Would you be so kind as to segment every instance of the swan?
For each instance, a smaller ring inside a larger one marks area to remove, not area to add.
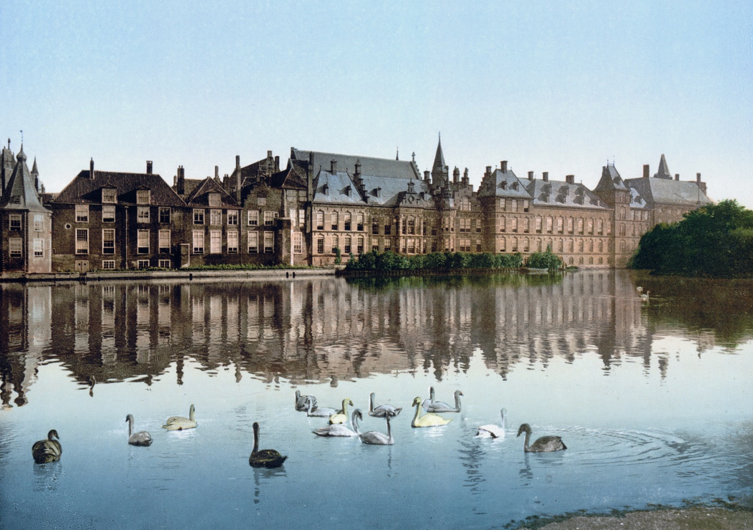
[[[307,409],[306,407],[307,416],[314,417],[329,417],[339,412],[333,408],[323,407],[319,407],[313,410],[313,404],[311,400],[307,398]]]
[[[643,287],[641,286],[637,286],[636,289],[638,293],[642,293],[643,289]]]
[[[62,446],[58,440],[59,436],[56,430],[54,429],[48,432],[47,439],[40,440],[34,443],[32,449],[32,453],[35,463],[40,464],[59,461],[62,454]]]
[[[347,405],[353,406],[353,402],[349,398],[345,398],[342,403],[342,408],[338,413],[332,414],[329,418],[329,424],[340,424],[344,423],[348,420],[347,411]]]
[[[94,387],[96,384],[96,380],[94,375],[90,375],[88,379],[89,383],[89,393],[90,397],[93,397],[93,391]]]
[[[370,393],[370,405],[368,413],[371,416],[375,417],[396,416],[401,412],[402,408],[397,408],[391,405],[384,404],[374,407],[374,403],[375,393]]]
[[[415,428],[424,427],[431,427],[444,425],[453,420],[449,419],[446,419],[436,414],[430,413],[420,416],[421,410],[421,397],[416,397],[413,402],[413,406],[417,408],[413,419],[410,425]]]
[[[430,386],[430,398],[424,401],[422,405],[427,412],[442,413],[450,412],[459,413],[461,410],[460,397],[464,394],[459,390],[454,391],[455,408],[446,403],[437,401],[434,400],[434,388]]]
[[[149,432],[143,431],[133,433],[133,428],[134,418],[132,414],[128,414],[125,421],[129,423],[129,427],[128,432],[129,435],[128,442],[130,445],[141,446],[149,446],[152,442],[152,438]]]
[[[646,302],[650,301],[649,300],[650,291],[646,291],[646,293],[640,295],[642,301]]]
[[[195,420],[195,408],[193,404],[190,404],[189,417],[172,416],[168,418],[162,428],[169,430],[182,430],[196,428],[197,424]]]
[[[529,446],[529,442],[531,434],[531,429],[529,424],[525,423],[520,426],[517,436],[519,436],[524,432],[526,433],[524,445],[524,452],[550,452],[568,449],[567,448],[559,436],[546,436],[538,438],[533,444]]]
[[[364,433],[359,433],[357,420],[362,419],[362,414],[360,410],[356,409],[353,413],[352,423],[354,428],[362,443],[376,445],[394,445],[394,440],[391,434],[390,419],[390,414],[384,416],[387,422],[387,434],[376,431],[371,431]]]
[[[356,409],[353,413],[353,417],[351,417],[351,428],[349,428],[344,424],[329,424],[312,431],[315,434],[319,436],[340,437],[347,437],[358,436],[357,431],[353,430],[355,425],[355,417],[357,412],[360,416],[360,411]]]
[[[259,426],[257,422],[254,422],[253,429],[254,442],[252,452],[249,458],[249,465],[256,468],[274,468],[282,466],[287,457],[282,455],[277,451],[273,449],[268,449],[258,450],[259,430]]]
[[[475,437],[486,438],[491,437],[497,439],[504,439],[506,426],[506,409],[504,408],[500,410],[501,418],[501,427],[494,424],[489,424],[478,427],[478,431]]]
[[[316,409],[317,405],[317,399],[312,395],[302,395],[300,390],[296,390],[295,395],[295,410],[303,412],[307,410],[306,400],[309,399],[312,401],[312,409]]]

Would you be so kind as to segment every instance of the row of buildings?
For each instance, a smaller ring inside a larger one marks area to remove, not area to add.
[[[217,165],[214,177],[187,178],[183,166],[178,167],[171,185],[152,171],[152,162],[147,160],[144,174],[96,170],[93,159],[60,193],[44,193],[35,159],[30,171],[22,145],[15,155],[9,145],[0,151],[0,229],[2,249],[0,263],[2,274],[187,267],[196,265],[247,264],[334,265],[337,254],[356,255],[373,250],[413,254],[450,251],[530,254],[550,248],[570,265],[599,268],[624,267],[643,234],[658,223],[679,221],[686,212],[710,203],[700,172],[694,182],[672,177],[663,154],[657,172],[651,177],[648,164],[639,178],[623,179],[613,163],[603,167],[600,181],[592,191],[569,175],[563,180],[550,179],[548,174],[517,176],[503,159],[496,168],[487,167],[478,190],[469,182],[469,173],[446,165],[440,139],[431,171],[420,172],[415,160],[406,161],[308,151],[292,148],[284,170],[270,150],[265,158],[243,167],[237,155],[232,173],[220,177]]]

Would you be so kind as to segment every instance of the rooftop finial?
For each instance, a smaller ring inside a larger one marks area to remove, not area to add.
[[[21,144],[23,144],[23,130],[20,130],[21,136]]]
[[[396,161],[399,161],[399,147],[396,147]]]

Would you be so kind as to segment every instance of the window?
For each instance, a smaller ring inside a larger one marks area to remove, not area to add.
[[[588,218],[586,223],[587,231],[588,234],[593,234],[593,220],[592,218]]]
[[[264,225],[267,226],[272,226],[274,225],[274,221],[277,217],[277,212],[271,211],[264,211]]]
[[[384,235],[391,235],[391,224],[388,219],[384,226]]]
[[[302,254],[302,242],[303,240],[301,232],[293,232],[293,254]],[[323,243],[322,246],[323,248]]]
[[[598,219],[597,222],[597,234],[601,235],[602,233],[603,235],[603,219]]]
[[[115,254],[115,229],[102,229],[102,254]]]
[[[228,210],[227,213],[227,225],[230,226],[237,226],[239,217],[238,212],[237,210]]]
[[[579,218],[577,221],[577,233],[579,234],[583,234],[584,225],[584,221],[583,218]]]
[[[110,188],[103,188],[101,193],[101,203],[117,203],[116,189]]]
[[[541,233],[542,229],[542,218],[539,216],[538,215],[535,219],[535,229],[536,233]]]
[[[11,257],[22,257],[22,239],[17,237],[9,238],[9,249]]]
[[[515,199],[511,199],[511,211],[513,212],[517,212],[517,200]]]
[[[217,192],[210,192],[212,193],[208,193],[208,203],[210,207],[214,207],[215,208],[221,206],[221,194]]]
[[[304,227],[305,225],[305,209],[299,209],[298,212],[298,222],[299,226]]]
[[[102,223],[110,223],[115,222],[115,205],[102,205]]]
[[[389,238],[385,238],[384,243],[384,250],[385,252],[390,250],[391,248],[391,239]]]
[[[145,254],[149,253],[149,230],[137,230],[137,254]]]
[[[247,213],[247,218],[248,226],[258,226],[259,222],[259,211],[257,210],[249,210]]]
[[[266,231],[264,234],[264,253],[274,253],[274,232]]]
[[[336,250],[338,247],[338,237],[337,235],[333,235],[332,237],[331,246],[332,250],[330,251],[334,254],[336,254]]]
[[[556,219],[556,225],[557,233],[562,234],[563,232],[564,224],[564,220],[561,216]]]
[[[459,251],[462,252],[470,252],[471,241],[472,240],[464,238],[460,238],[462,239],[459,239]]]
[[[525,233],[529,233],[530,229],[530,219],[526,217],[526,218],[523,219],[523,230]]]
[[[346,231],[350,231],[351,229],[351,213],[349,212],[345,212],[344,217],[344,230]]]
[[[85,204],[75,204],[75,210],[76,222],[88,222],[89,214],[89,205]]]
[[[150,190],[137,190],[136,193],[136,199],[137,204],[150,204]]]
[[[205,235],[203,230],[194,230],[192,235],[193,243],[193,254],[204,254],[204,235]]]
[[[44,257],[44,239],[40,238],[33,238],[33,257]]]
[[[567,232],[571,234],[573,233],[573,218],[571,217],[567,219]]]
[[[503,217],[499,219],[499,231],[501,232],[505,232],[506,230],[506,219],[507,218]]]
[[[210,225],[217,226],[221,226],[222,224],[222,210],[216,209],[211,209],[210,212]]]
[[[482,220],[478,218],[475,220],[476,232],[479,233],[482,231]]]
[[[364,229],[364,217],[363,213],[358,213],[357,216],[357,231],[363,231]]]
[[[528,238],[524,238],[523,241],[523,252],[529,252],[529,240]]]
[[[147,205],[147,207],[139,206],[141,207],[137,207],[137,223],[150,223],[150,209]]]
[[[548,233],[552,233],[553,229],[553,218],[551,217],[546,217],[546,232]]]
[[[339,229],[339,225],[338,212],[332,212],[331,215],[331,229],[333,230],[337,230]]]
[[[463,211],[471,211],[471,203],[469,198],[467,197],[462,197],[460,201],[460,210]]]
[[[529,210],[529,200],[523,200],[523,210],[524,212],[528,212]]]
[[[500,198],[499,201],[499,209],[504,210],[505,208],[505,198]]]
[[[221,230],[210,230],[210,247],[209,254],[218,254],[222,252],[222,234]]]
[[[237,254],[238,252],[239,242],[238,231],[234,230],[227,231],[227,254]]]
[[[194,209],[193,212],[194,224],[199,225],[203,225],[204,223],[205,210],[203,209]]]
[[[171,267],[171,260],[167,259],[159,259],[158,262],[158,267],[161,268],[166,269],[170,269]]]
[[[364,238],[360,235],[357,239],[357,254],[359,255],[363,254],[364,250]],[[412,242],[415,240],[411,239],[410,241]]]
[[[248,232],[248,250],[249,254],[254,254],[258,253],[258,247],[259,243],[258,232]]]
[[[319,230],[324,230],[324,212],[320,210],[316,212],[316,229]]]
[[[77,254],[88,254],[89,245],[88,242],[88,229],[76,229],[75,234],[76,239],[75,252]]]
[[[42,231],[44,227],[44,216],[40,214],[35,214],[34,217],[34,230],[37,231]]]
[[[160,207],[159,210],[159,222],[162,224],[170,224],[171,222],[171,208],[167,207]]]
[[[265,206],[266,204],[266,196],[262,197],[261,196],[257,198],[257,204],[260,206]]]
[[[416,233],[415,230],[415,225],[416,223],[415,218],[411,217],[407,219],[407,233],[412,235]]]
[[[317,253],[320,254],[324,254],[324,249],[325,245],[324,240],[324,236],[319,236],[317,239]]]
[[[101,268],[104,270],[114,270],[115,268],[115,260],[103,260],[101,263]]]
[[[171,231],[167,229],[159,230],[158,237],[158,252],[163,254],[170,253],[171,247]]]
[[[511,220],[511,231],[513,232],[517,232],[518,228],[518,219],[514,217]]]
[[[378,238],[372,238],[371,241],[371,250],[373,251],[377,251],[378,253],[379,247],[379,242]]]
[[[137,268],[141,270],[150,268],[150,261],[147,259],[140,259],[138,260],[137,261]]]
[[[344,248],[344,252],[346,255],[351,253],[351,237],[349,236],[345,236]]]
[[[22,216],[19,214],[9,214],[10,226],[10,230],[16,231],[20,231],[22,227]]]

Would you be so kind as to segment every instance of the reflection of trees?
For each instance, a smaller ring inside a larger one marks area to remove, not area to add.
[[[718,283],[716,294],[705,296],[697,284],[642,278],[644,289],[653,291],[650,305],[641,304],[629,272],[595,271],[564,275],[376,278],[348,280],[330,278],[267,283],[247,282],[130,283],[96,282],[55,285],[0,285],[0,332],[8,339],[0,344],[0,398],[5,405],[23,405],[39,365],[52,359],[63,364],[83,388],[94,375],[98,384],[125,380],[149,383],[175,366],[175,383],[180,384],[188,362],[206,371],[232,369],[238,382],[247,373],[271,382],[282,377],[294,382],[362,379],[374,373],[425,370],[441,380],[449,370],[466,371],[474,354],[504,378],[518,366],[547,366],[558,357],[572,363],[583,351],[594,350],[601,358],[605,372],[624,357],[640,358],[647,370],[651,369],[651,333],[681,319],[699,322],[684,327],[713,343],[713,334],[745,336],[753,297],[746,291],[753,283],[736,282]],[[670,366],[669,358],[657,364],[663,375]],[[717,321],[719,328],[708,328]]]

